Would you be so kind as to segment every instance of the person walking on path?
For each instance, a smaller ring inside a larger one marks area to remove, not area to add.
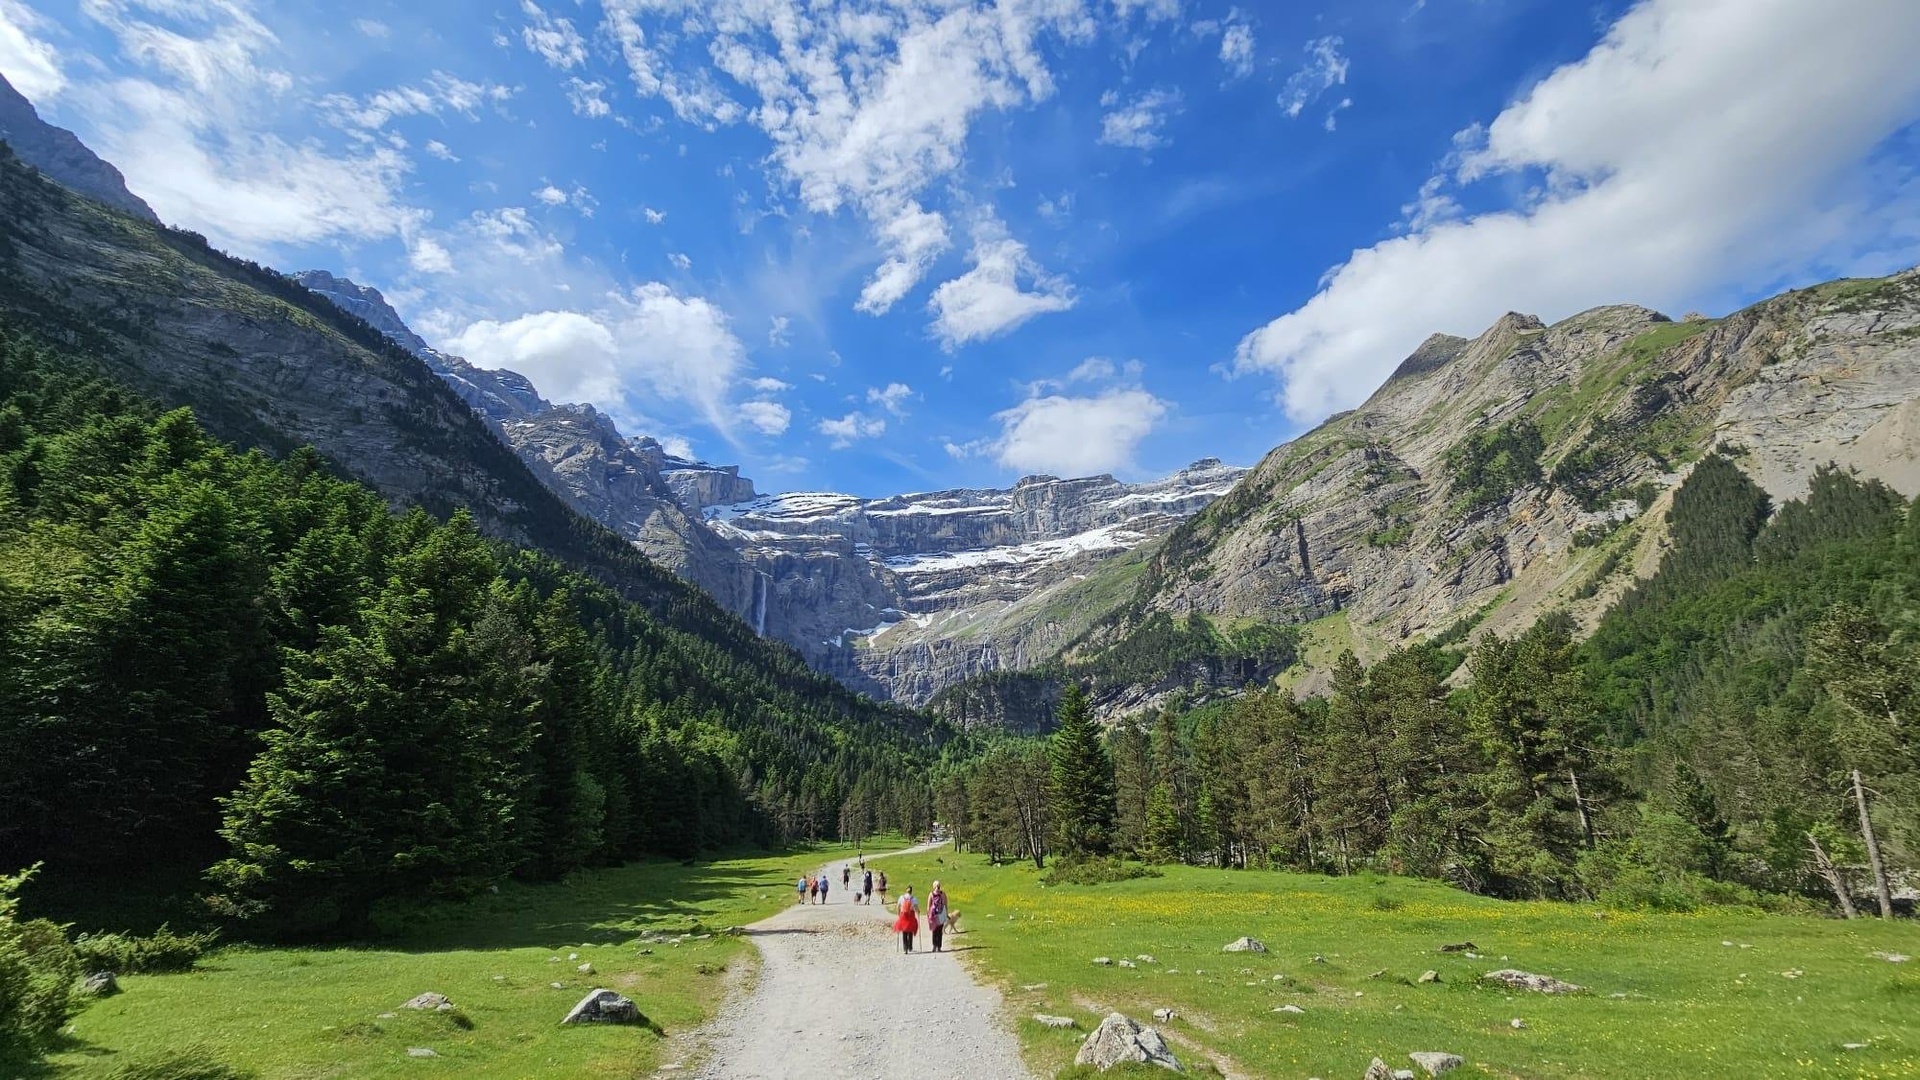
[[[943,933],[947,923],[947,897],[939,881],[935,880],[932,884],[926,903],[927,913],[932,942],[932,950],[937,953],[942,950]]]
[[[861,902],[865,904],[872,898],[874,883],[874,876],[871,870],[863,870],[862,898]]]
[[[843,865],[842,876],[843,889],[850,888],[851,876],[851,867],[848,865]]]
[[[903,953],[912,953],[914,941],[919,926],[916,901],[910,885],[900,896],[898,905],[899,913],[893,927],[901,933]]]
[[[802,904],[806,902],[807,893],[810,880],[809,876],[803,875],[797,881],[797,903]]]
[[[887,899],[888,887],[886,871],[882,870],[878,872],[877,884],[880,902],[884,906],[888,903]]]
[[[819,879],[819,894],[818,903],[825,904],[828,900],[828,895],[830,887],[830,878],[827,874],[822,874]]]

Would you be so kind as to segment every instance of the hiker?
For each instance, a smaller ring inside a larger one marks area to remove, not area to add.
[[[864,870],[863,874],[862,897],[861,903],[867,903],[872,897],[874,885],[874,876],[872,870]]]
[[[851,867],[843,864],[842,877],[843,889],[850,888],[851,876]]]
[[[901,933],[903,949],[903,953],[912,953],[913,943],[918,930],[918,921],[915,898],[910,885],[900,896],[898,904],[899,914],[893,927]]]
[[[808,880],[809,902],[817,902],[819,891],[819,878],[814,875],[809,875]]]
[[[888,883],[885,871],[881,870],[878,874],[877,884],[880,902],[884,907],[887,903]]]
[[[807,875],[802,875],[797,881],[797,903],[802,904],[806,902],[807,894],[811,879]]]
[[[825,874],[821,874],[819,880],[819,897],[818,902],[822,904],[827,902],[830,885],[830,877]]]
[[[932,941],[932,950],[937,953],[942,949],[943,934],[947,924],[947,897],[939,881],[935,879],[927,897],[926,906]]]

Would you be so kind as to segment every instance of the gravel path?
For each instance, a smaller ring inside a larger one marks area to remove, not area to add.
[[[972,1077],[981,1080],[1027,1080],[1032,1076],[1022,1061],[1015,1038],[1004,1025],[999,994],[975,983],[952,953],[933,954],[924,924],[914,954],[903,954],[889,914],[876,900],[863,907],[840,888],[838,861],[825,869],[833,883],[828,904],[793,906],[748,928],[764,964],[752,990],[731,999],[699,1039],[704,1063],[686,1071],[663,1070],[664,1075],[698,1076],[702,1080],[890,1080],[897,1077]],[[948,937],[945,945],[965,949],[965,937]],[[924,896],[929,883],[915,880],[916,895]]]

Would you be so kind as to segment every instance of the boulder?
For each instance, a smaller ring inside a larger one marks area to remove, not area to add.
[[[81,985],[81,992],[90,997],[106,997],[119,993],[121,989],[118,984],[116,974],[110,971],[93,972],[86,976]]]
[[[1513,989],[1549,994],[1564,994],[1581,992],[1586,988],[1551,977],[1512,969],[1501,969],[1484,975],[1485,980],[1501,983]]]
[[[575,1006],[563,1020],[562,1024],[599,1023],[639,1024],[645,1021],[635,1002],[610,989],[594,989]]]
[[[1126,1061],[1155,1065],[1177,1072],[1184,1072],[1183,1068],[1156,1030],[1142,1025],[1120,1013],[1109,1014],[1085,1040],[1075,1058],[1075,1064],[1091,1066],[1104,1072]]]
[[[1223,952],[1242,952],[1263,953],[1267,952],[1266,946],[1259,940],[1244,936],[1223,947]]]
[[[1045,1014],[1034,1014],[1031,1019],[1045,1027],[1055,1029],[1070,1029],[1076,1027],[1076,1021],[1070,1017]]]
[[[1371,1062],[1363,1076],[1363,1080],[1393,1080],[1393,1074],[1391,1069],[1382,1059],[1375,1057]]]
[[[1114,963],[1110,957],[1101,956],[1093,958],[1092,963],[1099,966],[1110,966]]]
[[[1442,1052],[1413,1052],[1408,1057],[1430,1076],[1438,1076],[1465,1065],[1464,1059],[1458,1055]]]
[[[1420,975],[1417,981],[1420,984],[1427,984],[1438,983],[1441,981],[1439,973],[1433,970],[1427,970]]]
[[[409,1009],[422,1010],[451,1011],[455,1007],[445,995],[435,992],[425,992],[404,1003],[401,1007]]]
[[[1176,1018],[1176,1014],[1173,1009],[1162,1007],[1154,1010],[1153,1014],[1154,1018],[1157,1022],[1164,1023],[1170,1022]]]

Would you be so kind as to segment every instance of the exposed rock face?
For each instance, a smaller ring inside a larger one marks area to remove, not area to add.
[[[150,222],[158,222],[158,216],[143,200],[129,191],[119,170],[93,153],[71,131],[48,124],[40,118],[35,107],[0,74],[0,139],[11,147],[15,155],[50,178],[76,192]]]
[[[1089,1066],[1104,1072],[1126,1062],[1156,1065],[1175,1072],[1183,1072],[1181,1065],[1155,1029],[1142,1025],[1115,1011],[1105,1017],[1097,1029],[1089,1035],[1076,1055],[1075,1064]]]
[[[1500,983],[1512,989],[1549,994],[1569,994],[1582,992],[1585,988],[1552,977],[1513,969],[1501,969],[1486,974],[1483,978],[1488,981]]]

